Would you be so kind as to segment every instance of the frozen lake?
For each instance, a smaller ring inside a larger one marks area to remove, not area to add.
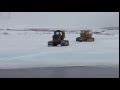
[[[101,67],[106,66],[104,67],[111,66],[119,66],[119,34],[109,35],[93,35],[94,39],[95,37],[95,42],[76,42],[76,37],[79,37],[79,34],[66,34],[66,40],[69,40],[70,44],[70,46],[64,47],[48,47],[47,44],[48,41],[52,40],[52,35],[54,34],[43,34],[35,32],[22,32],[22,33],[19,31],[11,31],[13,32],[8,32],[8,35],[6,35],[0,34],[0,69],[9,69],[22,68],[41,67],[53,67],[72,66],[99,66]]]

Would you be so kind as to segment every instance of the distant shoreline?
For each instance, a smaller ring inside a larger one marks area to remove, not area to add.
[[[36,66],[32,67],[26,67],[18,68],[20,67],[16,68],[0,68],[0,70],[17,70],[28,69],[32,69],[45,68],[69,68],[76,67],[74,68],[79,67],[84,67],[97,68],[119,68],[119,65],[107,65],[109,66],[103,65],[98,65],[94,66],[96,65],[91,66],[93,65],[89,66],[78,66],[72,65],[74,66],[70,65],[65,65],[67,66],[43,66],[37,67],[39,66],[35,67]]]

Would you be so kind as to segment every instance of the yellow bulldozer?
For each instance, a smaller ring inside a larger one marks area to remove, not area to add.
[[[92,36],[92,33],[88,30],[81,30],[80,37],[78,37],[77,36],[76,41],[81,42],[93,42],[95,40]]]

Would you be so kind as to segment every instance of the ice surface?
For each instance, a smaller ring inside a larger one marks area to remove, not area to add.
[[[66,40],[69,40],[70,44],[70,46],[64,47],[48,47],[47,44],[48,41],[52,40],[52,35],[54,34],[44,34],[40,32],[30,31],[7,31],[8,34],[7,35],[2,33],[6,32],[1,30],[0,33],[0,69],[20,68],[40,67],[50,67],[69,66],[110,66],[119,65],[119,34],[107,35],[95,35],[94,33],[93,37],[95,38],[95,42],[85,42],[79,43],[81,42],[76,42],[76,37],[79,37],[79,34],[66,34]]]

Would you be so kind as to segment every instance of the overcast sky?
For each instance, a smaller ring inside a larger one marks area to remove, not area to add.
[[[46,27],[57,28],[78,28],[83,27],[90,28],[95,27],[95,28],[111,26],[119,26],[119,12],[11,12],[11,17],[8,19],[3,18],[5,19],[0,18],[0,28],[30,28],[34,27],[35,28],[43,27],[42,28]]]

